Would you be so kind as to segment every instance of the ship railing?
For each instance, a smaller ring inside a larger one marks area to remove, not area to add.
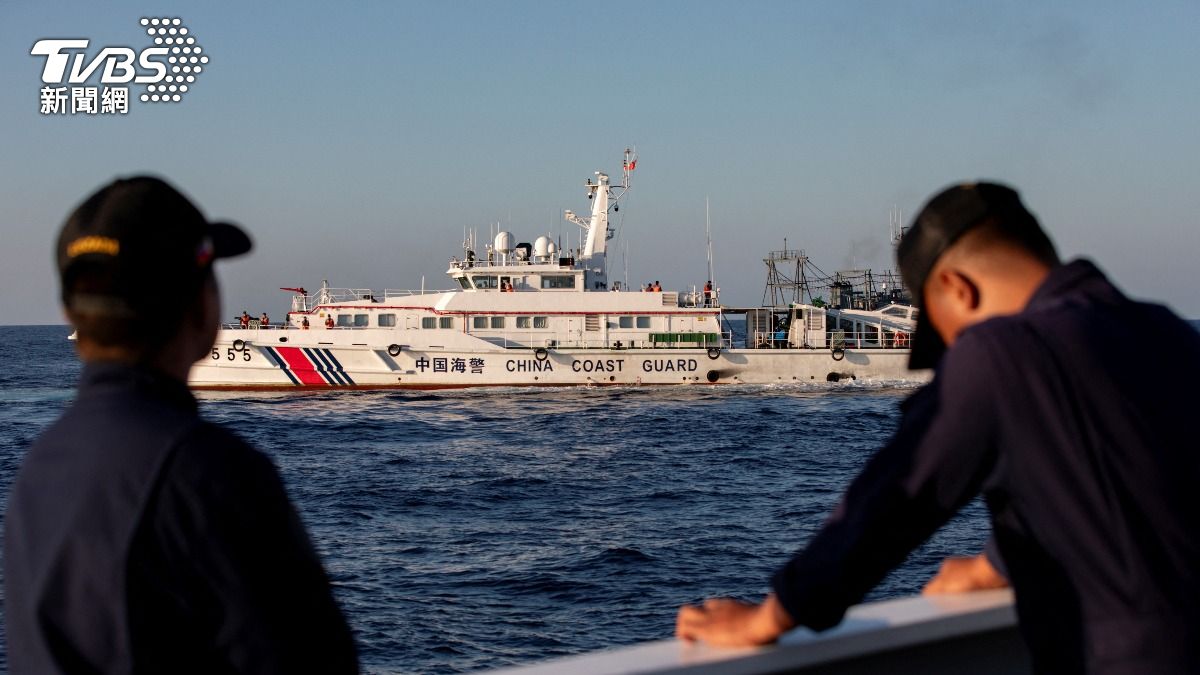
[[[324,288],[308,295],[297,293],[293,295],[290,312],[308,312],[321,305],[348,302],[358,302],[377,303],[389,298],[406,297],[430,294],[439,294],[451,292],[458,289],[384,289],[381,294],[372,289],[360,288]]]
[[[706,299],[703,288],[695,285],[689,290],[678,293],[678,306],[690,308],[719,307],[719,289],[713,288]]]
[[[383,292],[383,299],[406,297],[425,295],[441,294],[455,292],[461,289],[385,289]]]
[[[306,298],[308,307],[312,307],[318,304],[324,304],[333,302],[364,301],[372,302],[377,301],[374,291],[370,289],[336,288],[324,288]]]
[[[498,336],[475,336],[506,349],[586,349],[623,350],[709,348],[716,347],[724,349],[733,348],[733,336],[730,331],[715,333],[704,333],[704,335],[716,336],[716,339],[677,340],[673,342],[655,341],[649,334],[641,339],[631,339],[611,337],[581,337],[575,334],[570,335],[535,332],[514,334],[508,333]],[[660,333],[659,335],[686,336],[690,333]]]
[[[593,652],[494,671],[495,675],[556,675],[560,673],[672,675],[744,675],[884,673],[907,674],[982,672],[1001,674],[1031,672],[1030,656],[1018,630],[1011,590],[1005,589],[970,593],[909,597],[852,606],[839,626],[818,634],[800,627],[784,635],[775,646],[745,648],[717,648],[670,639]]]
[[[308,311],[319,305],[325,304],[358,301],[364,301],[370,303],[376,303],[388,298],[403,297],[451,292],[455,289],[385,289],[380,293],[368,288],[325,288],[308,295],[295,294],[292,311]],[[295,300],[303,300],[301,307],[297,307]]]
[[[310,294],[295,293],[292,297],[291,312],[308,312],[320,305],[325,304],[351,301],[364,302],[379,302],[373,289],[331,288],[322,288],[315,292]]]
[[[907,349],[911,344],[911,335],[902,331],[885,330],[881,333],[874,330],[856,332],[840,330],[827,331],[827,349]],[[747,335],[748,347],[757,349],[778,348],[789,348],[803,345],[792,345],[787,328],[775,331],[755,331]]]
[[[569,268],[573,265],[563,265],[561,261],[565,259],[574,260],[568,256],[548,256],[544,258],[532,257],[524,259],[519,259],[514,256],[510,256],[503,261],[497,259],[489,260],[485,258],[477,258],[472,261],[451,257],[449,263],[451,268],[463,270],[474,269],[486,269],[498,267],[506,267],[540,265],[557,265],[564,268]]]
[[[253,320],[248,327],[242,329],[240,322],[222,323],[220,327],[226,329],[257,330],[270,330],[274,331],[283,330],[304,330],[302,326],[295,325],[288,323],[273,323],[263,326],[257,320]],[[350,330],[360,330],[377,329],[380,327],[374,326],[347,326],[337,325],[330,327],[312,324],[308,330],[316,331],[333,330],[343,331]]]
[[[219,327],[225,329],[258,330],[287,330],[298,329],[300,327],[281,322],[263,325],[258,319],[252,319],[247,327],[243,328],[239,321],[225,323],[221,323]]]

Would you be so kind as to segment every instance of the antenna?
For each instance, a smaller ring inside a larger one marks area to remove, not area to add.
[[[622,258],[624,269],[624,290],[630,290],[629,284],[628,261],[629,242],[625,240],[622,240]]]
[[[711,231],[711,225],[709,203],[709,199],[706,195],[706,238],[707,252],[708,274],[707,281],[711,284],[715,285],[714,276],[713,253]]]
[[[894,205],[889,211],[889,227],[890,239],[893,246],[898,245],[906,230],[903,226],[902,213],[898,206]]]

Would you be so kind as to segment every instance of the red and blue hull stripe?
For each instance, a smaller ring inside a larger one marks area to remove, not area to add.
[[[291,347],[262,347],[268,356],[296,386],[353,386],[355,383],[329,349],[325,348]]]

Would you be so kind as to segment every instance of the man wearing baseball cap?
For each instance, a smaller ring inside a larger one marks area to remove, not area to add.
[[[893,568],[975,496],[983,493],[991,515],[993,564],[1002,565],[1014,589],[1020,625],[1036,671],[1046,673],[1200,673],[1200,489],[1200,459],[1193,429],[1200,376],[1200,334],[1162,306],[1130,300],[1086,259],[1060,264],[1053,245],[1014,190],[991,182],[950,186],[927,202],[896,251],[902,276],[922,309],[910,359],[912,368],[935,367],[934,381],[905,401],[898,433],[866,464],[820,532],[773,577],[773,592],[760,605],[722,598],[679,610],[678,637],[724,645],[764,644],[797,624],[819,630],[831,627]],[[942,586],[967,589],[994,584],[997,575],[982,561]]]
[[[317,556],[271,462],[232,433],[201,418],[186,382],[191,365],[210,352],[221,315],[213,261],[249,252],[250,238],[234,224],[209,222],[182,194],[157,177],[135,177],[114,181],[88,198],[70,215],[60,234],[57,251],[63,306],[77,333],[76,346],[84,366],[75,401],[36,441],[24,460],[10,494],[5,523],[5,610],[10,664],[14,673],[357,673],[353,640]]]

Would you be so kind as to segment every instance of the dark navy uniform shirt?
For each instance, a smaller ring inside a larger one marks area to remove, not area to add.
[[[819,630],[833,625],[893,568],[974,496],[983,493],[992,518],[993,534],[1014,589],[1021,629],[1040,673],[1200,673],[1200,399],[1200,334],[1162,306],[1129,301],[1088,261],[1077,261],[1054,269],[1021,314],[986,321],[964,331],[939,365],[933,381],[905,402],[896,436],[868,462],[820,533],[774,577],[774,589],[795,621]]]
[[[14,673],[357,673],[352,636],[333,598],[326,575],[270,461],[231,433],[198,418],[195,401],[184,384],[145,370],[108,364],[86,366],[75,403],[33,444],[13,485],[5,521],[5,608],[10,663]]]

